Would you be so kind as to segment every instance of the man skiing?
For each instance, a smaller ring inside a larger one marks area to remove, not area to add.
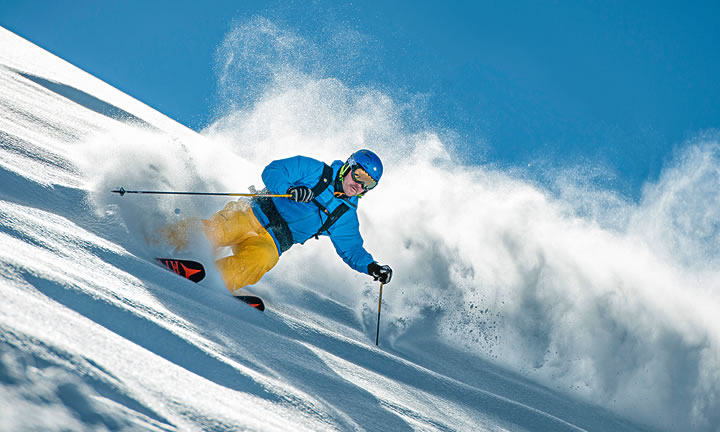
[[[364,248],[357,215],[358,199],[376,186],[383,173],[383,167],[378,155],[368,150],[359,150],[351,155],[345,163],[338,160],[329,165],[309,157],[299,156],[273,161],[263,170],[262,177],[269,194],[288,194],[291,198],[255,198],[249,202],[245,200],[232,201],[208,219],[202,221],[205,235],[216,248],[231,247],[233,255],[217,260],[216,264],[230,293],[256,283],[277,264],[280,255],[297,243],[302,244],[310,238],[325,235],[329,236],[339,256],[352,268],[359,272],[368,274],[383,283],[389,283],[392,277],[392,270],[388,265],[379,265]]]

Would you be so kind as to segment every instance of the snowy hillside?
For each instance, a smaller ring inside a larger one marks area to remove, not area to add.
[[[568,431],[720,430],[720,335],[717,254],[686,235],[667,230],[668,190],[711,188],[716,180],[717,144],[712,140],[699,146],[647,192],[647,200],[639,208],[599,193],[568,188],[564,202],[501,172],[459,165],[433,133],[404,136],[386,95],[349,89],[338,81],[286,76],[249,110],[232,110],[200,135],[0,27],[0,429],[4,431],[105,430],[166,430]],[[268,309],[263,314],[231,298],[214,271],[212,252],[201,238],[185,256],[206,262],[210,275],[198,286],[154,265],[151,257],[172,252],[150,241],[155,229],[185,216],[206,217],[223,206],[225,199],[111,195],[112,188],[243,192],[259,182],[265,162],[301,153],[331,162],[365,145],[387,155],[387,179],[361,202],[361,226],[368,250],[397,273],[385,290],[379,348],[374,345],[378,284],[344,266],[326,239],[294,247],[271,273],[249,292],[264,297]],[[420,170],[422,195],[405,201],[403,181]],[[674,234],[684,253],[662,246]],[[687,180],[685,162],[701,177]],[[706,172],[695,161],[706,160]]]

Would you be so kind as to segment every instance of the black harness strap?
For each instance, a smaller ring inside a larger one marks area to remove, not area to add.
[[[256,202],[259,204],[260,208],[267,217],[269,221],[269,223],[263,227],[272,230],[280,246],[281,253],[283,253],[289,249],[294,243],[290,229],[287,223],[280,214],[271,198],[255,198]]]
[[[323,192],[332,184],[333,176],[333,170],[331,166],[324,164],[323,172],[317,184],[312,188],[313,196],[318,196]]]
[[[341,204],[332,212],[331,212],[317,200],[313,199],[312,201],[319,209],[323,213],[328,217],[319,230],[314,236],[317,239],[335,223],[350,207],[345,203]],[[325,164],[323,172],[319,182],[312,190],[314,192],[314,196],[317,196],[328,188],[333,181],[333,170],[329,165]]]
[[[282,253],[288,250],[294,243],[291,231],[287,223],[280,214],[271,198],[255,198],[264,214],[268,217],[269,222],[264,228],[272,230],[278,241]],[[333,212],[329,212],[326,208],[315,199],[311,201],[324,213],[328,216],[327,220],[323,224],[314,236],[317,239],[320,235],[326,231],[350,208],[346,203],[340,204]],[[331,166],[324,163],[323,172],[317,184],[312,188],[313,196],[317,196],[324,192],[333,182],[333,170]]]
[[[350,208],[347,204],[343,203],[336,207],[334,211],[328,215],[328,217],[325,222],[320,228],[318,232],[314,236],[317,240],[321,234],[329,229],[344,213],[350,209]],[[325,207],[321,207],[327,215],[328,211]]]

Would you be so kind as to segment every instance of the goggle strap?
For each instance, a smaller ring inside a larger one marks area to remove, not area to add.
[[[345,177],[345,176],[350,171],[351,167],[350,163],[346,163],[340,168],[339,172],[339,176],[341,179]]]

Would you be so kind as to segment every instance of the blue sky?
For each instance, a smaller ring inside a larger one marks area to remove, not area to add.
[[[720,127],[720,30],[712,18],[718,16],[720,5],[712,2],[612,1],[557,1],[459,2],[441,7],[437,2],[397,1],[338,2],[332,1],[284,2],[216,1],[203,5],[195,1],[111,1],[35,2],[5,0],[0,5],[0,24],[188,126],[198,130],[211,121],[217,106],[216,79],[212,62],[217,48],[235,21],[242,22],[261,15],[321,46],[329,46],[327,28],[345,27],[362,35],[363,41],[353,53],[342,53],[350,66],[329,68],[348,85],[372,85],[391,93],[430,95],[423,119],[431,127],[450,129],[470,148],[468,158],[500,165],[525,165],[538,159],[559,163],[606,167],[618,174],[611,187],[636,198],[643,182],[654,179],[677,147],[703,130]]]

